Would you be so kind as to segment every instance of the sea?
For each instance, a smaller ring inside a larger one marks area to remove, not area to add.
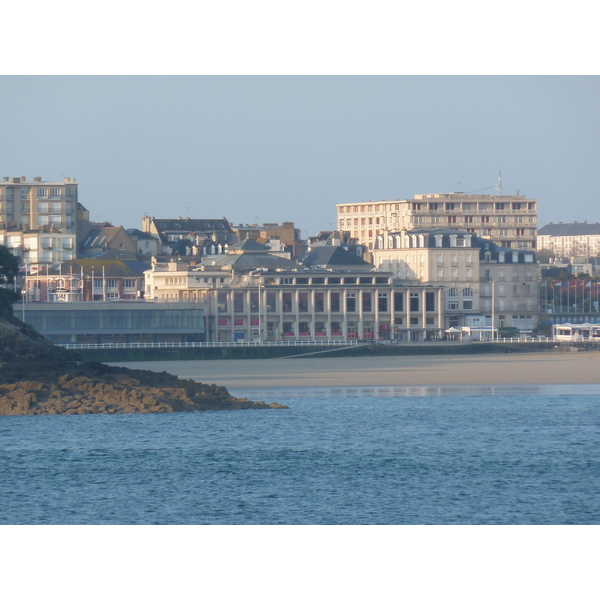
[[[249,399],[288,404],[290,409],[158,414],[13,416],[0,417],[0,524],[59,525],[549,525],[600,524],[600,385],[562,386],[406,387],[350,387],[247,390]]]

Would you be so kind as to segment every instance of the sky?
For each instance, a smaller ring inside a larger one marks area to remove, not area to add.
[[[519,194],[538,200],[538,222],[600,221],[596,175],[600,145],[599,76],[357,75],[222,75],[5,75],[0,77],[0,176],[61,181],[65,176],[77,178],[80,200],[89,211],[91,219],[140,229],[143,215],[159,217],[226,218],[234,224],[293,221],[304,237],[336,226],[336,203],[404,199],[415,194],[482,191],[495,195],[500,170],[504,195]]]

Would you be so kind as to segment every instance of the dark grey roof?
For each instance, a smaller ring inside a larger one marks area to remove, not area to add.
[[[563,236],[600,235],[600,223],[575,223],[550,223],[538,230],[538,235]]]
[[[227,219],[194,219],[186,218],[184,219],[154,219],[153,221],[158,231],[162,233],[167,231],[172,232],[188,232],[186,233],[203,232],[223,231],[232,232],[231,228]]]
[[[266,252],[262,253],[256,252],[233,254],[225,254],[202,257],[201,265],[209,266],[221,266],[232,265],[236,271],[248,271],[261,268],[278,269],[290,269],[297,268],[298,264],[296,261],[283,258],[279,256]]]
[[[133,238],[141,240],[155,240],[158,239],[154,236],[150,234],[134,228],[131,228],[126,230],[129,235]]]
[[[102,247],[110,242],[119,232],[123,228],[120,226],[94,226],[87,234],[80,246],[83,249],[95,247]]]
[[[228,246],[227,252],[239,252],[239,251],[255,253],[260,252],[268,252],[269,248],[265,245],[250,239],[246,239],[242,241]]]
[[[312,248],[309,252],[300,259],[301,263],[307,266],[367,266],[373,268],[372,264],[367,262],[358,256],[346,250],[339,246],[317,246]]]
[[[114,260],[92,259],[76,259],[61,264],[60,266],[50,268],[48,273],[55,275],[61,273],[64,277],[72,271],[74,275],[80,274],[82,269],[85,275],[91,275],[93,270],[96,276],[102,275],[103,269],[105,277],[133,277],[140,276],[150,268],[148,264],[138,260]]]

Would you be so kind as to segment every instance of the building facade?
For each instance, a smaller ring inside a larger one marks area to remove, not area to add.
[[[294,340],[315,341],[355,340],[374,341],[386,340],[417,341],[443,338],[442,286],[412,282],[408,284],[395,281],[391,273],[377,270],[371,265],[307,266],[270,255],[255,242],[248,240],[230,247],[225,255],[206,259],[196,266],[182,261],[155,264],[152,270],[146,272],[146,297],[165,303],[185,301],[202,303],[206,310],[208,341]]]
[[[600,256],[600,223],[584,223],[550,223],[541,228],[538,232],[538,251],[546,251],[558,258],[570,258],[575,257],[590,258]]]
[[[370,250],[374,248],[377,236],[390,232],[415,229],[434,229],[447,228],[467,231],[483,238],[489,239],[507,248],[528,249],[536,249],[537,221],[537,201],[520,196],[472,195],[461,193],[429,194],[415,195],[413,200],[402,200],[337,204],[338,230],[346,232]]]
[[[4,244],[24,265],[35,265],[39,268],[74,258],[77,244],[77,219],[85,210],[78,202],[78,185],[74,178],[67,177],[61,182],[42,181],[41,177],[34,177],[31,182],[24,177],[11,178],[5,176],[0,184],[0,243]]]
[[[422,229],[417,230],[405,230],[381,235],[377,238],[373,252],[374,262],[377,267],[390,272],[398,279],[423,284],[432,284],[443,287],[442,298],[445,328],[493,326],[501,328],[514,327],[527,332],[537,327],[539,322],[538,286],[539,274],[534,251],[502,247],[489,240],[483,239],[470,232],[447,229],[432,230]]]

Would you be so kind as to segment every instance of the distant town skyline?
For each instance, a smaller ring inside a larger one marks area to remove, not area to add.
[[[504,195],[521,194],[538,201],[538,227],[551,222],[599,221],[594,176],[600,141],[596,101],[600,91],[598,76],[23,76],[1,76],[0,122],[4,136],[0,154],[3,176],[62,181],[64,175],[78,179],[80,201],[89,209],[92,220],[139,228],[144,215],[160,217],[228,218],[233,224],[293,221],[304,237],[336,227],[336,203],[411,199],[416,194],[462,192],[496,193],[500,170]]]

